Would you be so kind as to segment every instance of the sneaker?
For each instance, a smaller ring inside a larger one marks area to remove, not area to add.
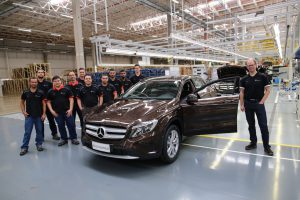
[[[28,151],[28,149],[21,149],[20,153],[20,157],[21,156],[25,155]]]
[[[272,152],[271,148],[267,148],[264,150],[267,155],[272,156],[274,155],[273,150]]]
[[[55,140],[60,140],[60,138],[57,134],[53,134],[55,135],[52,135],[52,139]]]
[[[39,151],[43,151],[45,149],[41,146],[43,145],[38,145],[36,147],[38,152]]]
[[[66,140],[61,140],[58,144],[58,146],[62,146],[68,143],[68,141]]]
[[[250,150],[258,148],[256,147],[258,146],[254,143],[251,143],[245,147],[245,150]]]
[[[77,139],[73,139],[71,140],[72,144],[77,145],[79,145],[80,144],[78,140]]]

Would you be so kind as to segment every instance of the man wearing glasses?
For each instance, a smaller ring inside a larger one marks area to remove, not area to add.
[[[249,74],[242,78],[240,84],[240,108],[243,113],[245,111],[247,121],[249,126],[250,139],[251,143],[244,148],[247,150],[257,149],[257,140],[255,124],[255,115],[256,115],[261,132],[263,143],[265,153],[270,156],[273,156],[273,152],[269,143],[269,134],[267,122],[267,117],[265,108],[264,104],[270,93],[270,84],[267,77],[263,74],[256,71],[257,66],[256,61],[252,58],[247,59],[247,67]]]

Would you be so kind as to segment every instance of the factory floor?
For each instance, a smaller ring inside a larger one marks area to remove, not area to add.
[[[257,130],[259,141],[257,150],[245,151],[244,148],[249,142],[248,128],[244,113],[238,112],[238,133],[201,136],[197,136],[185,139],[177,161],[169,165],[162,164],[159,160],[133,161],[104,158],[90,153],[77,146],[71,144],[61,147],[57,147],[57,141],[52,141],[48,125],[46,125],[45,151],[37,152],[34,145],[34,131],[32,136],[29,153],[22,157],[18,156],[22,139],[24,123],[23,116],[19,113],[10,114],[13,108],[3,111],[3,99],[0,98],[0,128],[0,199],[7,200],[51,200],[70,199],[75,200],[110,199],[151,200],[155,199],[176,200],[278,200],[286,199],[291,200],[300,200],[300,130],[299,123],[296,119],[295,109],[295,102],[279,95],[277,88],[274,88],[266,104],[270,134],[270,142],[275,155],[271,157],[264,155],[259,128]],[[6,105],[13,104],[18,105],[18,97],[14,97]],[[78,127],[77,132],[81,134]]]

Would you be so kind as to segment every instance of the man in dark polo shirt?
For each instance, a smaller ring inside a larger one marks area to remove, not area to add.
[[[121,94],[125,93],[132,85],[131,81],[126,77],[126,71],[124,70],[120,70],[120,74],[121,90]]]
[[[69,134],[72,144],[78,145],[79,141],[77,140],[77,136],[75,127],[75,123],[72,115],[73,109],[74,100],[73,96],[72,91],[67,88],[64,87],[62,83],[61,78],[58,76],[53,76],[52,80],[54,87],[48,92],[47,99],[47,105],[50,111],[55,118],[56,121],[58,125],[59,131],[61,136],[61,140],[58,144],[59,147],[68,143],[68,138],[65,126],[66,123],[69,133]]]
[[[270,156],[273,156],[273,152],[269,143],[269,134],[267,122],[267,117],[265,108],[264,104],[270,93],[270,85],[268,80],[266,76],[256,71],[257,66],[256,62],[253,58],[249,58],[247,62],[247,67],[249,74],[242,78],[240,82],[240,107],[242,112],[245,111],[247,121],[249,126],[250,139],[251,143],[244,148],[247,150],[257,149],[257,140],[255,124],[255,115],[256,115],[261,132],[263,143],[265,153]]]
[[[42,126],[44,119],[45,121],[46,113],[46,107],[45,96],[43,91],[37,88],[38,82],[37,78],[30,78],[29,80],[30,88],[22,93],[21,100],[20,104],[21,110],[25,118],[25,131],[23,139],[23,143],[21,147],[21,151],[20,154],[21,156],[25,155],[28,151],[29,143],[33,127],[34,126],[35,126],[36,134],[36,146],[38,151],[43,151],[43,149],[42,144],[44,139],[43,138]]]
[[[135,72],[135,75],[130,78],[130,82],[131,81],[133,85],[140,81],[141,80],[145,78],[141,73],[141,68],[139,64],[136,64],[134,68]]]
[[[116,79],[116,71],[113,69],[112,68],[109,72],[109,83],[113,85],[117,91],[117,94],[120,95],[121,93],[121,84],[120,80]]]
[[[84,82],[84,78],[86,73],[84,68],[79,68],[79,78],[78,76],[77,81],[83,85],[86,84]]]
[[[49,90],[52,89],[53,86],[51,82],[46,80],[45,79],[45,71],[41,69],[40,68],[37,72],[38,84],[38,89],[43,91],[45,95],[46,96]],[[46,106],[46,115],[49,123],[50,131],[51,129],[52,138],[55,140],[60,140],[60,138],[57,133],[57,129],[54,118],[49,109]],[[43,139],[44,137],[44,121],[42,125]]]
[[[74,121],[75,123],[76,116],[76,112],[78,115],[80,120],[80,124],[82,128],[82,115],[81,111],[78,106],[76,98],[80,90],[83,86],[81,83],[76,80],[76,76],[75,72],[71,71],[70,73],[69,71],[68,78],[69,82],[68,83],[65,87],[71,90],[73,94],[74,98],[74,102],[73,111],[72,115],[73,115]]]
[[[117,92],[114,86],[108,82],[108,75],[104,74],[103,74],[101,78],[101,83],[99,87],[100,90],[103,95],[103,104],[108,105],[113,103],[113,100],[117,98]]]

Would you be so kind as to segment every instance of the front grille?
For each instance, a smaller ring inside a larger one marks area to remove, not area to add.
[[[86,124],[85,129],[87,134],[88,134],[95,137],[102,139],[122,139],[125,137],[126,133],[126,128],[119,128],[106,126],[90,124]]]

